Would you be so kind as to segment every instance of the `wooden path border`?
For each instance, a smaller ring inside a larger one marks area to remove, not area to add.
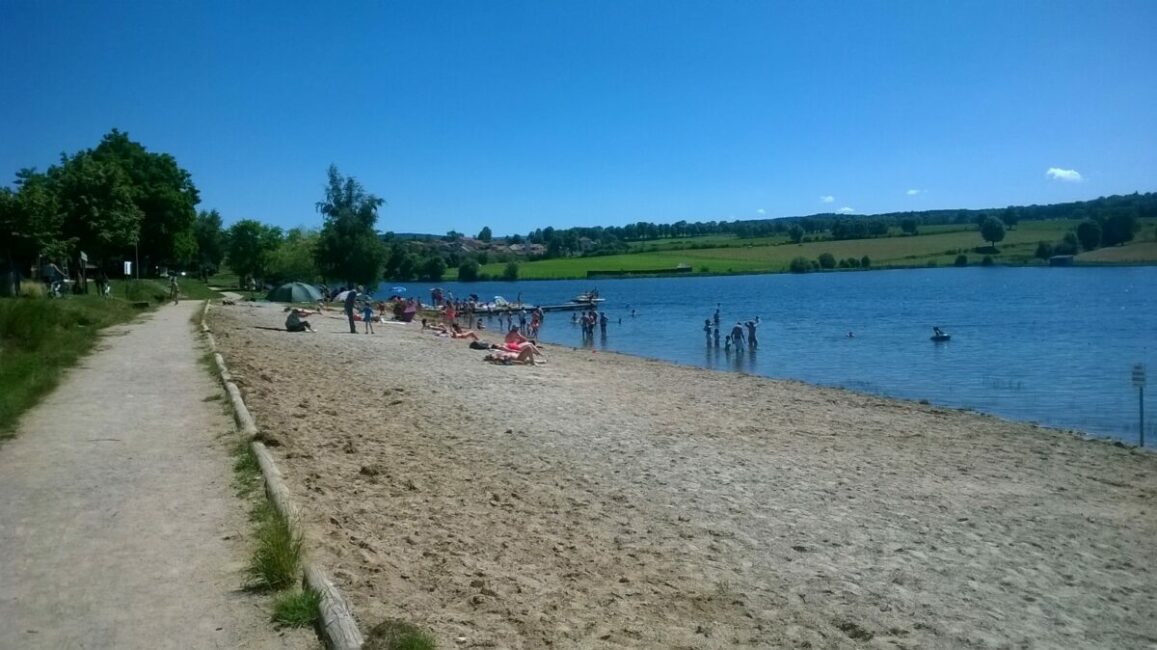
[[[299,527],[299,510],[293,502],[289,491],[271,453],[261,441],[253,439],[258,435],[259,430],[227,368],[224,359],[217,349],[215,340],[206,322],[210,301],[206,299],[200,320],[201,330],[205,336],[219,371],[220,377],[232,405],[238,433],[249,443],[258,460],[265,485],[267,495],[277,509],[287,520],[293,534],[304,537]],[[307,559],[303,563],[303,583],[321,595],[319,631],[327,646],[335,650],[361,650],[364,639],[346,600],[322,568]]]

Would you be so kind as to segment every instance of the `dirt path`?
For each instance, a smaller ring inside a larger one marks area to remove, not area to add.
[[[163,308],[132,325],[114,328],[99,350],[68,375],[57,390],[24,418],[14,439],[0,446],[0,617],[0,648],[312,648],[319,643],[310,631],[277,632],[268,621],[268,599],[239,591],[248,548],[243,538],[249,529],[242,502],[233,494],[228,449],[232,424],[216,397],[221,392],[198,361],[202,348],[190,322],[201,303],[190,302]]]

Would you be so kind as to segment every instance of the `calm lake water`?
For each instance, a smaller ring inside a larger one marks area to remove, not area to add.
[[[461,298],[474,292],[486,301],[497,295],[541,305],[560,304],[595,286],[606,300],[601,309],[612,319],[606,333],[586,342],[567,312],[548,313],[540,338],[546,342],[577,347],[586,346],[689,365],[782,378],[964,408],[1136,442],[1138,438],[1138,392],[1131,382],[1131,366],[1143,362],[1150,374],[1157,373],[1157,267],[1080,268],[975,268],[963,268],[697,278],[581,281],[446,283],[437,285]],[[737,320],[761,319],[758,351],[725,351],[705,344],[703,326],[719,304],[724,335]],[[1157,398],[1146,412],[1146,443],[1157,444],[1154,426]],[[429,302],[431,284],[407,283],[407,294]],[[933,343],[929,338],[936,324],[952,336],[948,343]]]

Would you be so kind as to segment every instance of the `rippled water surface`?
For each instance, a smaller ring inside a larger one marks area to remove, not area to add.
[[[1131,382],[1131,366],[1144,362],[1150,374],[1157,371],[1157,268],[1002,268],[997,267],[693,278],[455,284],[438,285],[460,297],[474,293],[487,300],[497,295],[543,305],[562,303],[595,286],[606,300],[601,307],[611,319],[605,337],[596,331],[593,341],[585,341],[567,312],[549,313],[540,338],[552,343],[605,349],[685,364],[810,382],[988,412],[1007,417],[1136,441],[1138,437],[1138,392]],[[705,344],[703,325],[720,304],[724,335],[737,320],[761,319],[758,350],[725,351]],[[408,294],[428,301],[431,284],[409,283]],[[934,324],[952,336],[947,344],[929,341]],[[1154,419],[1146,412],[1146,444],[1155,444]]]

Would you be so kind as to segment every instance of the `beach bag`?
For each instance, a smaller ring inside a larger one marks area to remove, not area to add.
[[[476,349],[485,350],[490,349],[490,344],[485,342],[479,341],[471,341],[468,346],[472,349]]]

